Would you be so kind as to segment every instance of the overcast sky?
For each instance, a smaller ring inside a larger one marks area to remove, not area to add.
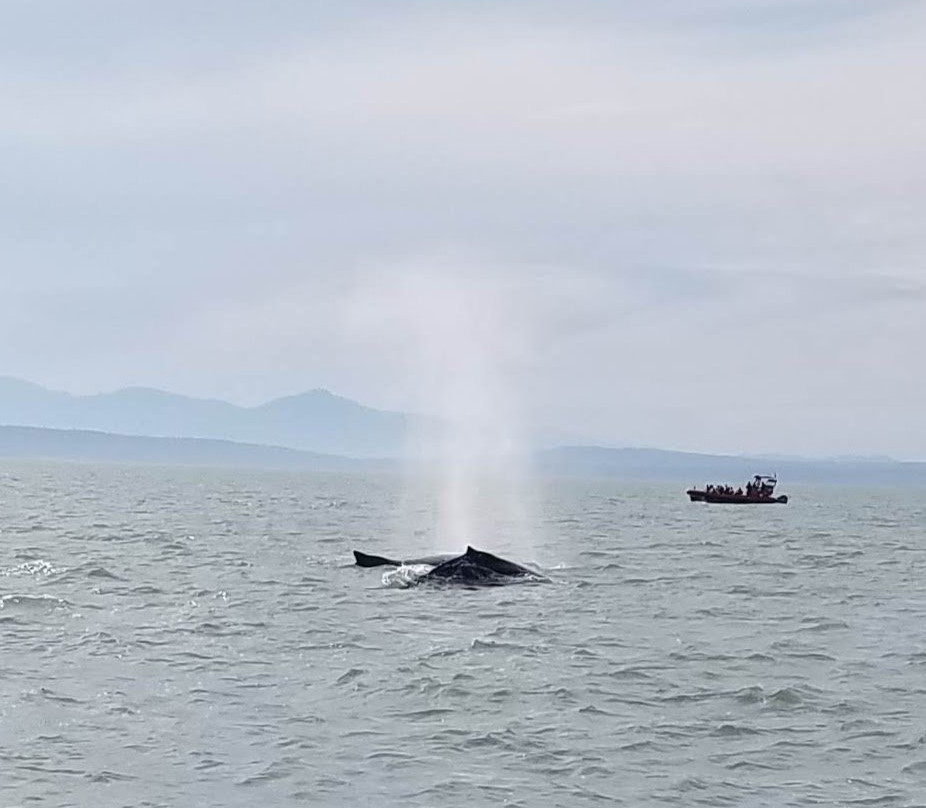
[[[546,425],[585,441],[710,451],[822,455],[879,454],[926,460],[926,3],[888,0],[397,1],[5,1],[0,6],[0,373],[83,394],[138,384],[250,404],[320,386],[378,407],[479,415],[498,410],[506,421]]]

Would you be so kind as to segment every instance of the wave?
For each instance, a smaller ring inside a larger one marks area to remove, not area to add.
[[[382,583],[384,587],[405,589],[415,585],[434,568],[433,566],[424,564],[402,565],[396,569],[385,572],[382,576]]]
[[[0,577],[18,577],[25,576],[44,577],[59,574],[65,570],[56,568],[49,562],[43,559],[36,559],[34,560],[26,561],[18,565],[0,570]]]
[[[47,595],[30,595],[10,594],[0,596],[0,610],[19,610],[27,612],[50,612],[60,609],[67,608],[71,605],[67,600]]]

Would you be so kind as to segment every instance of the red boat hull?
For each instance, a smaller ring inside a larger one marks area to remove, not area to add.
[[[783,495],[768,497],[763,497],[732,494],[725,494],[695,489],[688,489],[687,493],[692,502],[704,502],[716,504],[787,504],[788,500],[787,495]]]

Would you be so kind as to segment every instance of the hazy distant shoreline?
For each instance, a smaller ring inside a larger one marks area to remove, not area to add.
[[[127,435],[88,430],[66,430],[19,426],[0,426],[0,457],[8,458],[118,462],[166,465],[335,471],[359,471],[387,467],[388,460],[365,459],[311,452],[283,447],[204,438],[179,438]]]
[[[603,477],[628,480],[696,482],[713,481],[743,481],[755,473],[778,473],[783,482],[827,484],[926,485],[926,464],[883,460],[847,460],[777,459],[701,454],[652,449],[575,446],[539,451],[533,454],[533,471],[544,476]],[[0,426],[0,458],[125,463],[206,467],[352,472],[400,469],[403,462],[397,458],[360,458],[313,452],[276,446],[203,438],[175,438],[128,435],[89,430],[66,430],[21,426]]]

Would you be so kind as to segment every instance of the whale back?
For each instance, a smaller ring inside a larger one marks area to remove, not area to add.
[[[435,566],[456,556],[448,554],[401,560],[396,560],[381,556],[367,554],[360,551],[354,550],[353,553],[356,565],[363,567],[373,567],[384,566],[399,567],[405,565],[414,565],[423,564],[431,566]]]
[[[441,563],[427,574],[423,580],[455,582],[483,585],[489,585],[506,583],[513,579],[529,577],[536,580],[545,580],[544,578],[528,568],[498,557],[490,553],[468,546],[464,554]]]

